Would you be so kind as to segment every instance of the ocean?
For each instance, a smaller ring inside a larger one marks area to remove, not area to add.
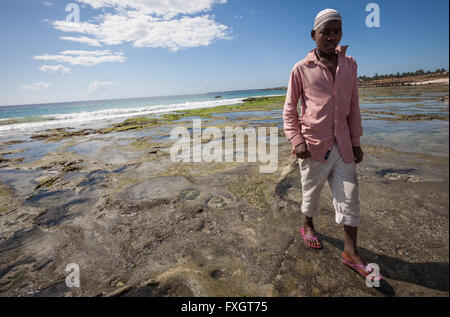
[[[278,95],[286,95],[286,90],[248,90],[244,91],[237,91],[217,92],[204,94],[171,96],[91,101],[71,102],[28,105],[0,106],[0,139],[13,136],[17,137],[30,135],[42,129],[68,127],[77,128],[88,123],[94,125],[134,116],[166,113],[177,110],[183,110],[237,104],[242,103],[245,98]]]

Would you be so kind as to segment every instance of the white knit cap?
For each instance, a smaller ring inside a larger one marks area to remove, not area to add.
[[[314,22],[314,30],[316,30],[323,24],[328,21],[333,20],[340,20],[342,23],[342,17],[339,12],[333,9],[325,9],[321,11],[317,14],[317,15]]]

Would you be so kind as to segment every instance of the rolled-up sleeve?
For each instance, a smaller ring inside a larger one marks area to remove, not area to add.
[[[298,101],[302,92],[303,87],[302,84],[302,79],[298,69],[295,65],[291,72],[283,112],[283,124],[284,130],[286,137],[293,146],[292,150],[292,154],[295,154],[295,147],[299,144],[305,141],[302,135],[301,130],[301,124],[299,119],[299,115],[297,109]]]
[[[360,111],[359,102],[358,84],[357,71],[358,66],[354,59],[353,74],[354,81],[353,85],[351,101],[350,106],[350,112],[347,118],[348,126],[350,130],[350,134],[353,147],[360,146],[360,138],[363,134],[363,131]]]

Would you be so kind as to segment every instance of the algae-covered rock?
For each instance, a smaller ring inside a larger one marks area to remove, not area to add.
[[[43,187],[51,187],[59,178],[59,176],[50,176],[52,177],[44,178],[44,179],[40,181],[38,185],[36,185],[35,190],[40,188]]]
[[[154,118],[142,117],[136,117],[134,118],[129,118],[125,120],[121,123],[113,124],[113,127],[109,127],[100,129],[97,132],[101,134],[112,132],[119,132],[131,130],[135,129],[139,129],[151,127],[157,125],[159,122],[159,120]]]
[[[0,197],[5,197],[10,196],[14,194],[14,192],[9,186],[5,185],[4,185],[0,183]]]
[[[94,132],[94,130],[90,129],[85,129],[77,131],[67,131],[63,128],[58,128],[54,129],[49,129],[45,130],[48,131],[43,133],[38,133],[31,136],[32,139],[43,140],[48,141],[46,142],[52,141],[54,142],[59,141],[65,139],[71,138],[75,136],[83,136],[88,135]]]
[[[119,124],[115,124],[115,126],[123,126],[136,125],[153,124],[158,123],[158,120],[154,118],[142,117],[138,117],[134,118],[129,118]]]

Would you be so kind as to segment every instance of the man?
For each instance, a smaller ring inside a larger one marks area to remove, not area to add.
[[[345,242],[342,261],[365,277],[371,272],[366,269],[367,263],[361,257],[356,248],[357,236],[357,229],[360,223],[360,208],[356,164],[363,160],[363,152],[360,146],[360,137],[363,133],[359,105],[357,79],[357,64],[353,57],[344,55],[348,46],[338,46],[342,36],[342,16],[334,9],[325,9],[316,16],[311,36],[316,43],[316,48],[310,51],[305,58],[297,63],[292,69],[283,113],[284,129],[286,136],[293,146],[292,153],[299,157],[303,197],[301,210],[305,217],[301,232],[305,242],[310,247],[320,249],[322,246],[316,236],[313,223],[313,217],[319,214],[319,196],[327,179],[332,191],[337,223],[343,225]],[[298,114],[296,106],[301,98],[301,120]]]

